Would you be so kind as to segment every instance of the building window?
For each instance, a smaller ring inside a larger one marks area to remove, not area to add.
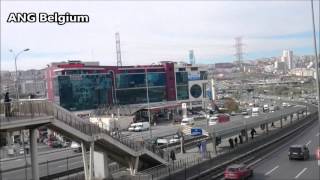
[[[190,67],[191,71],[198,71],[198,67],[191,67],[191,69]]]
[[[178,68],[178,71],[186,71],[186,68]]]
[[[184,86],[177,86],[177,99],[180,100],[184,100],[189,99],[188,86],[188,85]]]
[[[118,74],[116,77],[116,84],[118,89],[125,88],[133,88],[142,87],[146,87],[145,76],[145,74],[129,74],[126,73],[122,74]]]
[[[199,98],[201,96],[202,92],[202,90],[200,86],[196,84],[191,87],[190,92],[192,96],[192,97],[197,98]]]
[[[200,80],[207,80],[208,78],[208,73],[205,71],[200,71]]]
[[[116,95],[117,95],[117,99],[119,104],[133,104],[146,103],[147,101],[146,88],[140,88],[138,89],[133,89],[117,90]]]
[[[165,87],[157,87],[155,88],[148,88],[149,94],[149,102],[158,102],[165,101],[166,99],[166,94]]]
[[[179,85],[187,85],[188,83],[188,72],[176,72],[176,84]]]
[[[166,80],[165,73],[148,73],[148,85],[149,87],[154,86],[165,86]]]

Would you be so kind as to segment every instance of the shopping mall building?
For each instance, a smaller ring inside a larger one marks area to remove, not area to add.
[[[144,104],[148,102],[152,103],[169,102],[187,103],[189,108],[197,107],[201,107],[203,99],[207,97],[208,71],[208,65],[202,65],[180,64],[172,62],[162,62],[158,65],[124,66],[119,67],[115,66],[100,66],[98,62],[67,61],[69,62],[52,63],[48,66],[46,72],[47,94],[48,99],[55,102],[68,109],[74,111],[95,109],[102,105],[123,104],[121,105],[136,104]]]

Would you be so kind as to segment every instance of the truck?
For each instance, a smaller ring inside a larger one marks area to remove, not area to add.
[[[264,104],[263,107],[263,112],[265,112],[269,111],[269,105],[268,104]]]
[[[259,107],[253,107],[252,110],[252,116],[258,116],[259,114]]]

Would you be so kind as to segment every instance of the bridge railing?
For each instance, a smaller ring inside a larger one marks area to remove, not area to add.
[[[67,110],[60,106],[53,103],[48,102],[49,106],[51,106],[53,111],[52,112],[54,117],[58,120],[63,122],[89,136],[101,134],[105,134],[111,137],[119,142],[136,151],[139,151],[144,149],[145,148],[162,158],[164,158],[164,151],[161,149],[155,146],[149,145],[151,144],[145,143],[137,142],[124,136],[120,133],[112,131],[108,131],[106,127],[101,123],[95,123],[88,121],[90,120],[85,120],[79,117]]]
[[[50,112],[51,110],[46,100],[24,100],[22,101],[1,102],[0,105],[0,120],[8,120],[8,121],[12,120],[16,120],[30,118],[34,118],[43,116],[47,116]]]

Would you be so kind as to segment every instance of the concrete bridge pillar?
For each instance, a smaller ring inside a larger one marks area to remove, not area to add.
[[[31,129],[30,130],[30,142],[31,158],[32,174],[33,180],[39,180],[39,172],[38,155],[37,138],[37,129],[35,128]]]
[[[215,133],[212,133],[211,137],[212,137],[213,151],[214,155],[218,154],[217,153],[216,141],[216,137]]]
[[[135,158],[133,157],[129,158],[129,162],[128,160],[130,172],[131,175],[135,175],[138,170],[139,162],[139,156],[135,157]]]
[[[98,180],[107,179],[111,179],[111,174],[109,170],[109,158],[107,152],[102,150],[100,151],[95,150],[94,153],[94,178]]]
[[[283,117],[281,117],[280,122],[280,128],[284,127],[283,126]]]
[[[7,132],[7,139],[6,137],[7,141],[6,139],[7,143],[7,145],[10,149],[13,143],[13,141],[12,132]]]

